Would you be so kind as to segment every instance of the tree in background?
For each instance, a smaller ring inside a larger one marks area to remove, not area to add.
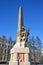
[[[30,53],[32,61],[34,62],[38,62],[40,58],[41,54],[41,41],[39,37],[37,35],[35,39],[33,35],[32,37],[29,37],[29,45],[31,45],[30,48],[30,52],[32,53]]]
[[[36,38],[37,49],[41,50],[41,41],[39,37],[37,35]]]

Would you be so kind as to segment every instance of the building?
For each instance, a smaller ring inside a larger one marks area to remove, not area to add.
[[[41,61],[43,64],[43,47],[41,50]]]
[[[43,47],[41,50],[41,54],[43,57]]]
[[[13,47],[14,41],[11,40],[11,38],[7,39],[6,40],[5,36],[1,36],[3,37],[0,37],[0,63],[2,61],[6,62],[9,61],[10,57],[10,49]]]

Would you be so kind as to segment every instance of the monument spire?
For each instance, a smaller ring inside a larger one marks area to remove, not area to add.
[[[18,45],[19,46],[23,46],[24,48],[25,44],[25,43],[28,37],[28,29],[27,31],[24,27],[23,18],[23,11],[21,6],[19,9],[19,11],[18,22],[18,26],[17,33],[16,42]]]
[[[21,6],[19,9],[19,11],[18,22],[18,31],[16,31],[20,33],[23,29],[24,27],[23,18],[23,11]]]

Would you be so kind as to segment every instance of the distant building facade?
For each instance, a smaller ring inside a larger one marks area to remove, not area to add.
[[[41,50],[41,54],[43,57],[43,47]]]
[[[3,37],[0,37],[0,61],[9,61],[10,57],[10,50],[15,42],[10,39],[12,38],[6,39],[5,36],[1,36]]]
[[[41,50],[41,62],[43,62],[43,47]]]

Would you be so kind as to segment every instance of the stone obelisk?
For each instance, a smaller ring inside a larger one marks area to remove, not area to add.
[[[27,46],[28,42],[27,44],[28,38],[29,30],[25,29],[23,21],[23,11],[21,6],[19,9],[19,11],[18,24],[17,34],[16,39],[16,43],[13,47],[10,52],[11,57],[10,58],[9,65],[30,65],[29,56],[30,51],[29,53],[29,47]]]

